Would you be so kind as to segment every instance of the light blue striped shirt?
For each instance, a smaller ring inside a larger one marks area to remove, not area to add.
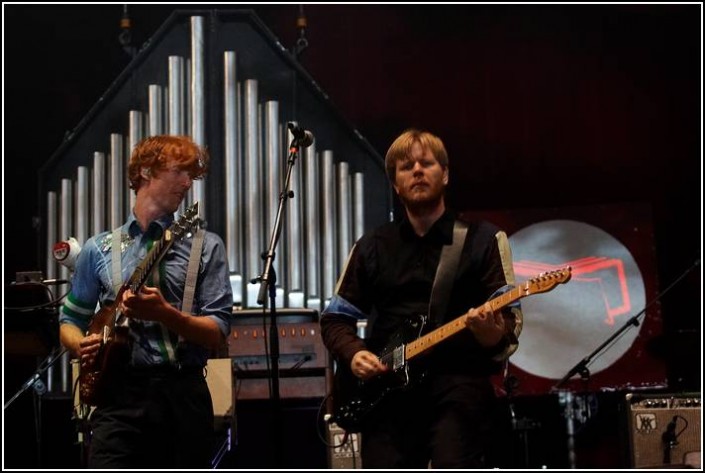
[[[72,288],[60,313],[60,323],[71,323],[86,332],[99,302],[101,307],[114,302],[115,296],[112,268],[112,232],[104,232],[90,238],[83,247],[77,259],[75,271],[72,277]],[[226,255],[223,241],[217,234],[206,232],[201,255],[192,310],[193,314],[213,319],[219,326],[225,337],[230,334],[233,300]],[[132,342],[132,365],[152,365],[178,362],[185,366],[204,366],[210,353],[207,348],[185,341],[158,322],[130,319],[130,334]],[[175,307],[181,309],[194,232],[174,242],[145,285],[159,287],[165,299]],[[121,258],[121,269],[123,282],[128,280],[154,243],[173,222],[173,215],[169,215],[151,223],[146,232],[141,231],[133,213],[122,227]]]

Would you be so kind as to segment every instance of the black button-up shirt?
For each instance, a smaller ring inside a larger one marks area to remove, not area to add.
[[[443,246],[452,243],[455,215],[447,210],[424,236],[417,236],[407,218],[384,225],[362,237],[356,244],[349,257],[332,301],[323,314],[321,322],[324,342],[330,351],[348,364],[357,350],[368,349],[378,354],[406,321],[428,313],[431,293]],[[472,222],[469,227],[446,311],[441,322],[446,323],[487,301],[496,290],[513,282],[512,262],[503,260],[503,256],[511,253],[500,251],[499,246],[507,243],[506,234],[488,222]],[[433,358],[439,361],[435,369],[441,372],[457,372],[484,373],[497,369],[491,358],[506,348],[509,343],[516,343],[516,337],[511,336],[495,349],[482,348],[476,341],[469,330],[464,330],[433,348]],[[364,318],[368,320],[368,339],[363,342],[351,331],[356,321]],[[516,315],[507,309],[506,316],[512,331]]]

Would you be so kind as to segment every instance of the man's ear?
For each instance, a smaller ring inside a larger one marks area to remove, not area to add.
[[[149,179],[151,176],[151,172],[149,168],[141,168],[140,174],[142,178],[147,179]]]
[[[446,187],[448,185],[449,179],[449,171],[447,167],[444,171],[443,178],[443,183]]]

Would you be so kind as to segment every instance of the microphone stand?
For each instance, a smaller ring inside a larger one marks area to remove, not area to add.
[[[664,290],[660,293],[639,312],[635,315],[626,321],[618,331],[613,334],[600,345],[592,352],[570,369],[562,379],[551,388],[552,391],[557,391],[572,377],[579,373],[585,385],[586,391],[590,376],[590,372],[588,366],[596,356],[600,353],[616,339],[622,335],[631,326],[638,327],[640,323],[639,318],[650,307],[659,300],[701,263],[699,258],[691,266]],[[573,437],[574,433],[574,424],[575,408],[574,404],[581,404],[577,401],[573,402],[572,393],[567,392],[560,396],[561,402],[565,406],[564,412],[566,417],[568,438],[568,451],[571,468],[575,468],[575,457]]]
[[[270,308],[269,306],[270,318],[269,338],[270,346],[271,375],[270,396],[273,402],[273,412],[275,441],[279,447],[281,432],[278,424],[281,420],[280,412],[279,367],[279,346],[278,331],[276,319],[276,273],[273,267],[273,261],[275,257],[275,249],[281,234],[285,201],[293,196],[293,191],[289,190],[292,171],[299,153],[300,143],[298,138],[294,138],[289,147],[289,154],[287,160],[287,170],[283,190],[279,196],[279,204],[270,241],[268,251],[262,256],[265,261],[263,274],[258,279],[261,284],[257,300],[257,304],[265,305],[265,295],[269,289]],[[280,459],[279,454],[281,449],[277,447],[277,465]]]
[[[58,354],[54,354],[57,349],[53,349],[52,351],[45,359],[37,370],[23,385],[4,405],[4,410],[8,408],[18,397],[35,384],[35,392],[40,395],[43,395],[46,391],[46,386],[40,377],[59,359],[67,352],[67,348],[62,348]]]
[[[42,427],[41,423],[42,413],[41,409],[42,405],[42,396],[47,392],[47,386],[41,378],[47,370],[55,364],[68,350],[62,347],[61,349],[53,348],[36,371],[8,401],[4,405],[4,411],[18,398],[31,387],[34,386],[34,390],[37,397],[35,405],[35,421],[37,449],[37,457],[40,467],[42,463],[43,449]]]
[[[659,300],[695,268],[701,264],[699,259],[665,289],[660,293],[639,312],[631,318],[616,332],[591,353],[575,365],[557,384],[553,386],[552,390],[557,390],[567,382],[574,375],[580,373],[583,378],[589,378],[589,371],[587,367],[594,357],[598,355],[602,350],[610,344],[631,326],[639,326],[639,317],[646,312],[646,310]]]

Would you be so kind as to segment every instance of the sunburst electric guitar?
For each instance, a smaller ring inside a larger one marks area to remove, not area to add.
[[[152,272],[172,246],[176,242],[200,223],[198,216],[198,201],[184,211],[186,212],[166,230],[160,239],[156,241],[141,263],[137,267],[129,279],[119,290],[114,303],[102,307],[94,316],[89,326],[87,334],[102,334],[101,346],[94,361],[86,366],[81,366],[79,373],[79,397],[84,404],[97,405],[104,397],[107,382],[111,378],[111,373],[127,365],[130,356],[128,318],[119,310],[117,302],[121,299],[123,293],[129,289],[136,293],[140,290]]]
[[[389,392],[407,387],[420,377],[418,373],[410,373],[409,362],[416,359],[433,347],[466,328],[464,315],[426,334],[422,335],[428,317],[422,315],[410,320],[395,332],[379,356],[381,362],[390,368],[388,371],[367,381],[363,381],[355,377],[348,366],[338,365],[336,373],[336,388],[333,401],[334,411],[332,420],[348,432],[358,432],[366,416]],[[550,291],[558,285],[570,281],[572,269],[568,266],[562,269],[540,274],[528,280],[522,284],[488,301],[494,312],[519,299],[531,295]]]

